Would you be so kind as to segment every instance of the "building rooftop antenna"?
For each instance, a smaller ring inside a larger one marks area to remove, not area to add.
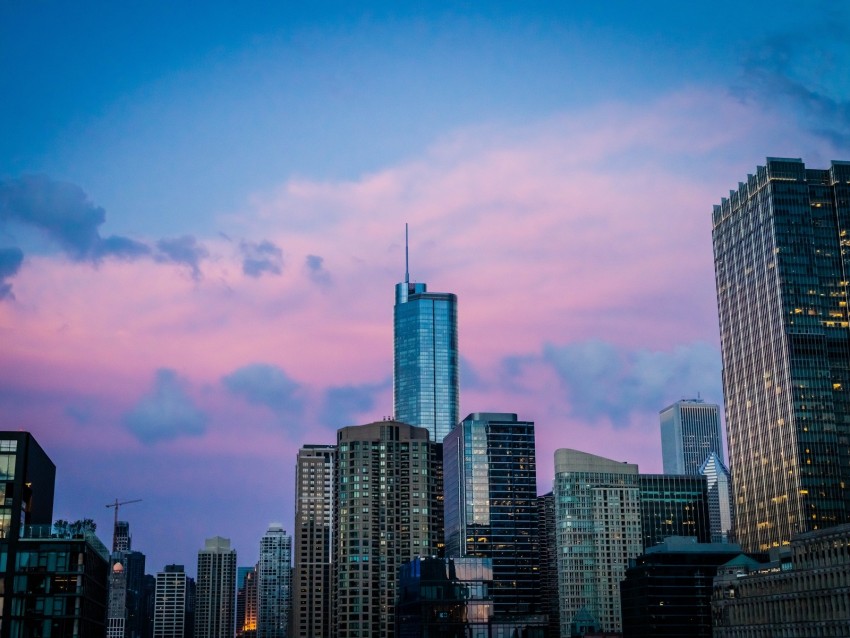
[[[408,239],[408,223],[405,223],[405,283],[408,284],[409,282],[409,262]]]

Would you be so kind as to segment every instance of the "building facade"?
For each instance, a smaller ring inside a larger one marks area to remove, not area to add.
[[[700,469],[700,474],[706,478],[708,494],[709,516],[711,528],[711,543],[730,543],[733,539],[734,511],[732,507],[732,495],[731,474],[723,462],[716,454],[712,453],[705,461]]]
[[[294,635],[300,638],[321,638],[331,634],[331,591],[334,538],[333,509],[333,487],[336,456],[336,445],[305,445],[298,453],[296,463],[296,477],[293,582],[293,625]]]
[[[541,610],[548,618],[547,638],[559,638],[560,634],[559,617],[559,607],[556,538],[555,499],[552,491],[538,497],[538,529],[539,543],[538,562],[540,570],[540,597],[542,605]]]
[[[438,556],[442,554],[442,478],[441,445],[431,442],[428,430],[393,421],[384,421],[365,425],[342,428],[337,433],[337,462],[335,471],[334,510],[333,616],[332,635],[342,638],[380,636],[391,638],[396,635],[395,610],[398,577],[401,566],[418,557]]]
[[[198,554],[197,580],[195,604],[195,619],[194,638],[232,638],[234,634],[237,556],[235,549],[231,548],[229,538],[214,537],[206,540],[204,549],[200,550]]]
[[[630,561],[642,552],[640,493],[637,465],[619,462],[571,449],[558,449],[555,454],[555,476],[554,485],[556,528],[556,541],[561,637],[585,635],[588,631],[622,632],[620,585]]]
[[[193,634],[187,632],[187,601],[188,579],[185,573],[183,565],[166,565],[164,569],[156,574],[156,585],[154,605],[153,632],[153,638],[187,638]]]
[[[691,537],[700,543],[709,543],[711,539],[711,527],[707,483],[706,477],[700,475],[639,474],[642,546],[644,550],[660,544],[668,537]]]
[[[736,538],[747,551],[760,551],[789,543],[792,535],[850,521],[850,330],[848,326],[848,277],[850,261],[846,235],[850,226],[850,162],[834,162],[825,170],[807,169],[800,159],[770,158],[713,209],[713,238],[727,428],[735,506]]]
[[[127,628],[127,580],[124,567],[120,560],[112,563],[108,584],[107,631],[106,638],[126,638]]]
[[[752,561],[747,564],[738,563],[725,570],[720,569],[714,581],[712,604],[714,623],[714,638],[782,638],[843,637],[850,636],[850,524],[800,534],[790,543],[790,565],[780,560],[769,564]]]
[[[427,429],[431,435],[431,440],[440,443],[459,421],[459,369],[457,315],[457,299],[454,294],[428,292],[426,283],[410,283],[407,270],[404,282],[396,285],[394,312],[394,369],[393,376],[394,418],[398,421]]]
[[[705,403],[701,398],[678,401],[660,411],[660,422],[663,468],[664,474],[684,474],[693,475],[698,474],[700,468],[709,454],[714,453],[722,460],[725,458],[722,443],[719,405]]]
[[[493,582],[491,589],[495,616],[536,614],[540,611],[540,595],[538,521],[534,422],[518,420],[516,413],[474,413],[467,416],[446,438],[443,445],[444,492],[446,556],[488,558],[492,560]]]
[[[272,524],[261,539],[259,561],[257,567],[257,588],[258,612],[256,638],[287,638],[292,598],[291,595],[292,539],[279,524]]]

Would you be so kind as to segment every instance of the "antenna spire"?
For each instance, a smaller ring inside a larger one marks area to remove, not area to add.
[[[408,240],[408,223],[405,223],[405,284],[409,283],[409,263]]]

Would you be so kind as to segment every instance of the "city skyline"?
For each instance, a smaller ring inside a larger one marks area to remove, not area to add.
[[[433,13],[376,4],[362,12],[350,9],[228,9],[213,3],[201,18],[187,9],[155,4],[136,9],[4,3],[0,10],[0,152],[0,412],[4,429],[31,431],[57,467],[54,519],[95,518],[104,541],[112,535],[110,501],[143,499],[122,512],[152,574],[175,562],[192,571],[198,546],[214,534],[232,539],[243,564],[252,564],[263,532],[271,521],[293,521],[295,458],[302,444],[333,444],[336,430],[392,415],[392,288],[404,271],[403,223],[411,223],[411,280],[458,294],[462,414],[485,411],[517,413],[536,424],[539,494],[552,489],[555,448],[577,448],[660,472],[657,410],[696,393],[721,406],[720,357],[711,242],[711,206],[767,156],[800,157],[811,167],[850,157],[849,86],[839,71],[849,56],[847,9],[823,4],[801,16],[798,5],[717,3],[709,14],[690,8],[503,7]],[[219,479],[224,471],[241,479],[230,486]]]

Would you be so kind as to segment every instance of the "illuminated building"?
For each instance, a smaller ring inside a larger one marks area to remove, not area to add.
[[[296,491],[294,539],[293,590],[293,619],[294,635],[300,638],[318,638],[330,635],[331,625],[331,575],[333,540],[333,486],[336,449],[335,445],[306,445],[298,451],[296,463]]]
[[[279,524],[272,524],[261,539],[259,561],[257,565],[257,638],[287,638],[291,599],[291,553],[292,539]]]
[[[197,580],[195,604],[195,638],[231,638],[234,634],[235,607],[236,551],[230,547],[230,540],[222,537],[214,537],[205,541],[205,546],[198,554]]]
[[[333,630],[338,638],[394,637],[397,583],[400,566],[418,557],[440,556],[442,552],[442,480],[441,445],[431,442],[428,430],[395,421],[384,421],[365,425],[345,427],[337,431],[337,458],[334,495]]]
[[[457,317],[457,299],[454,294],[427,292],[426,283],[410,283],[407,268],[404,282],[396,284],[394,314],[394,371],[393,375],[394,417],[397,421],[428,429],[434,442],[441,443],[446,435],[457,425],[459,417],[459,371]]]
[[[638,480],[640,495],[642,547],[646,550],[661,543],[668,537],[692,537],[699,543],[709,543],[711,539],[711,530],[707,484],[706,478],[700,475],[639,474]]]
[[[534,422],[519,421],[516,414],[500,413],[474,413],[467,416],[446,438],[443,445],[444,461],[446,556],[492,558],[493,581],[491,590],[495,616],[536,614],[540,612],[538,518]]]
[[[690,399],[678,401],[662,410],[660,414],[660,424],[663,466],[664,473],[678,475],[684,474],[693,475],[698,474],[702,465],[711,453],[715,453],[722,462],[724,458],[720,426],[719,405],[709,404],[700,399]]]
[[[848,280],[850,276],[850,162],[834,162],[825,170],[807,169],[800,159],[768,158],[765,166],[761,166],[713,209],[713,240],[722,355],[727,434],[734,495],[736,540],[748,551],[761,551],[788,543],[794,534],[850,522],[850,330],[848,326]]]

